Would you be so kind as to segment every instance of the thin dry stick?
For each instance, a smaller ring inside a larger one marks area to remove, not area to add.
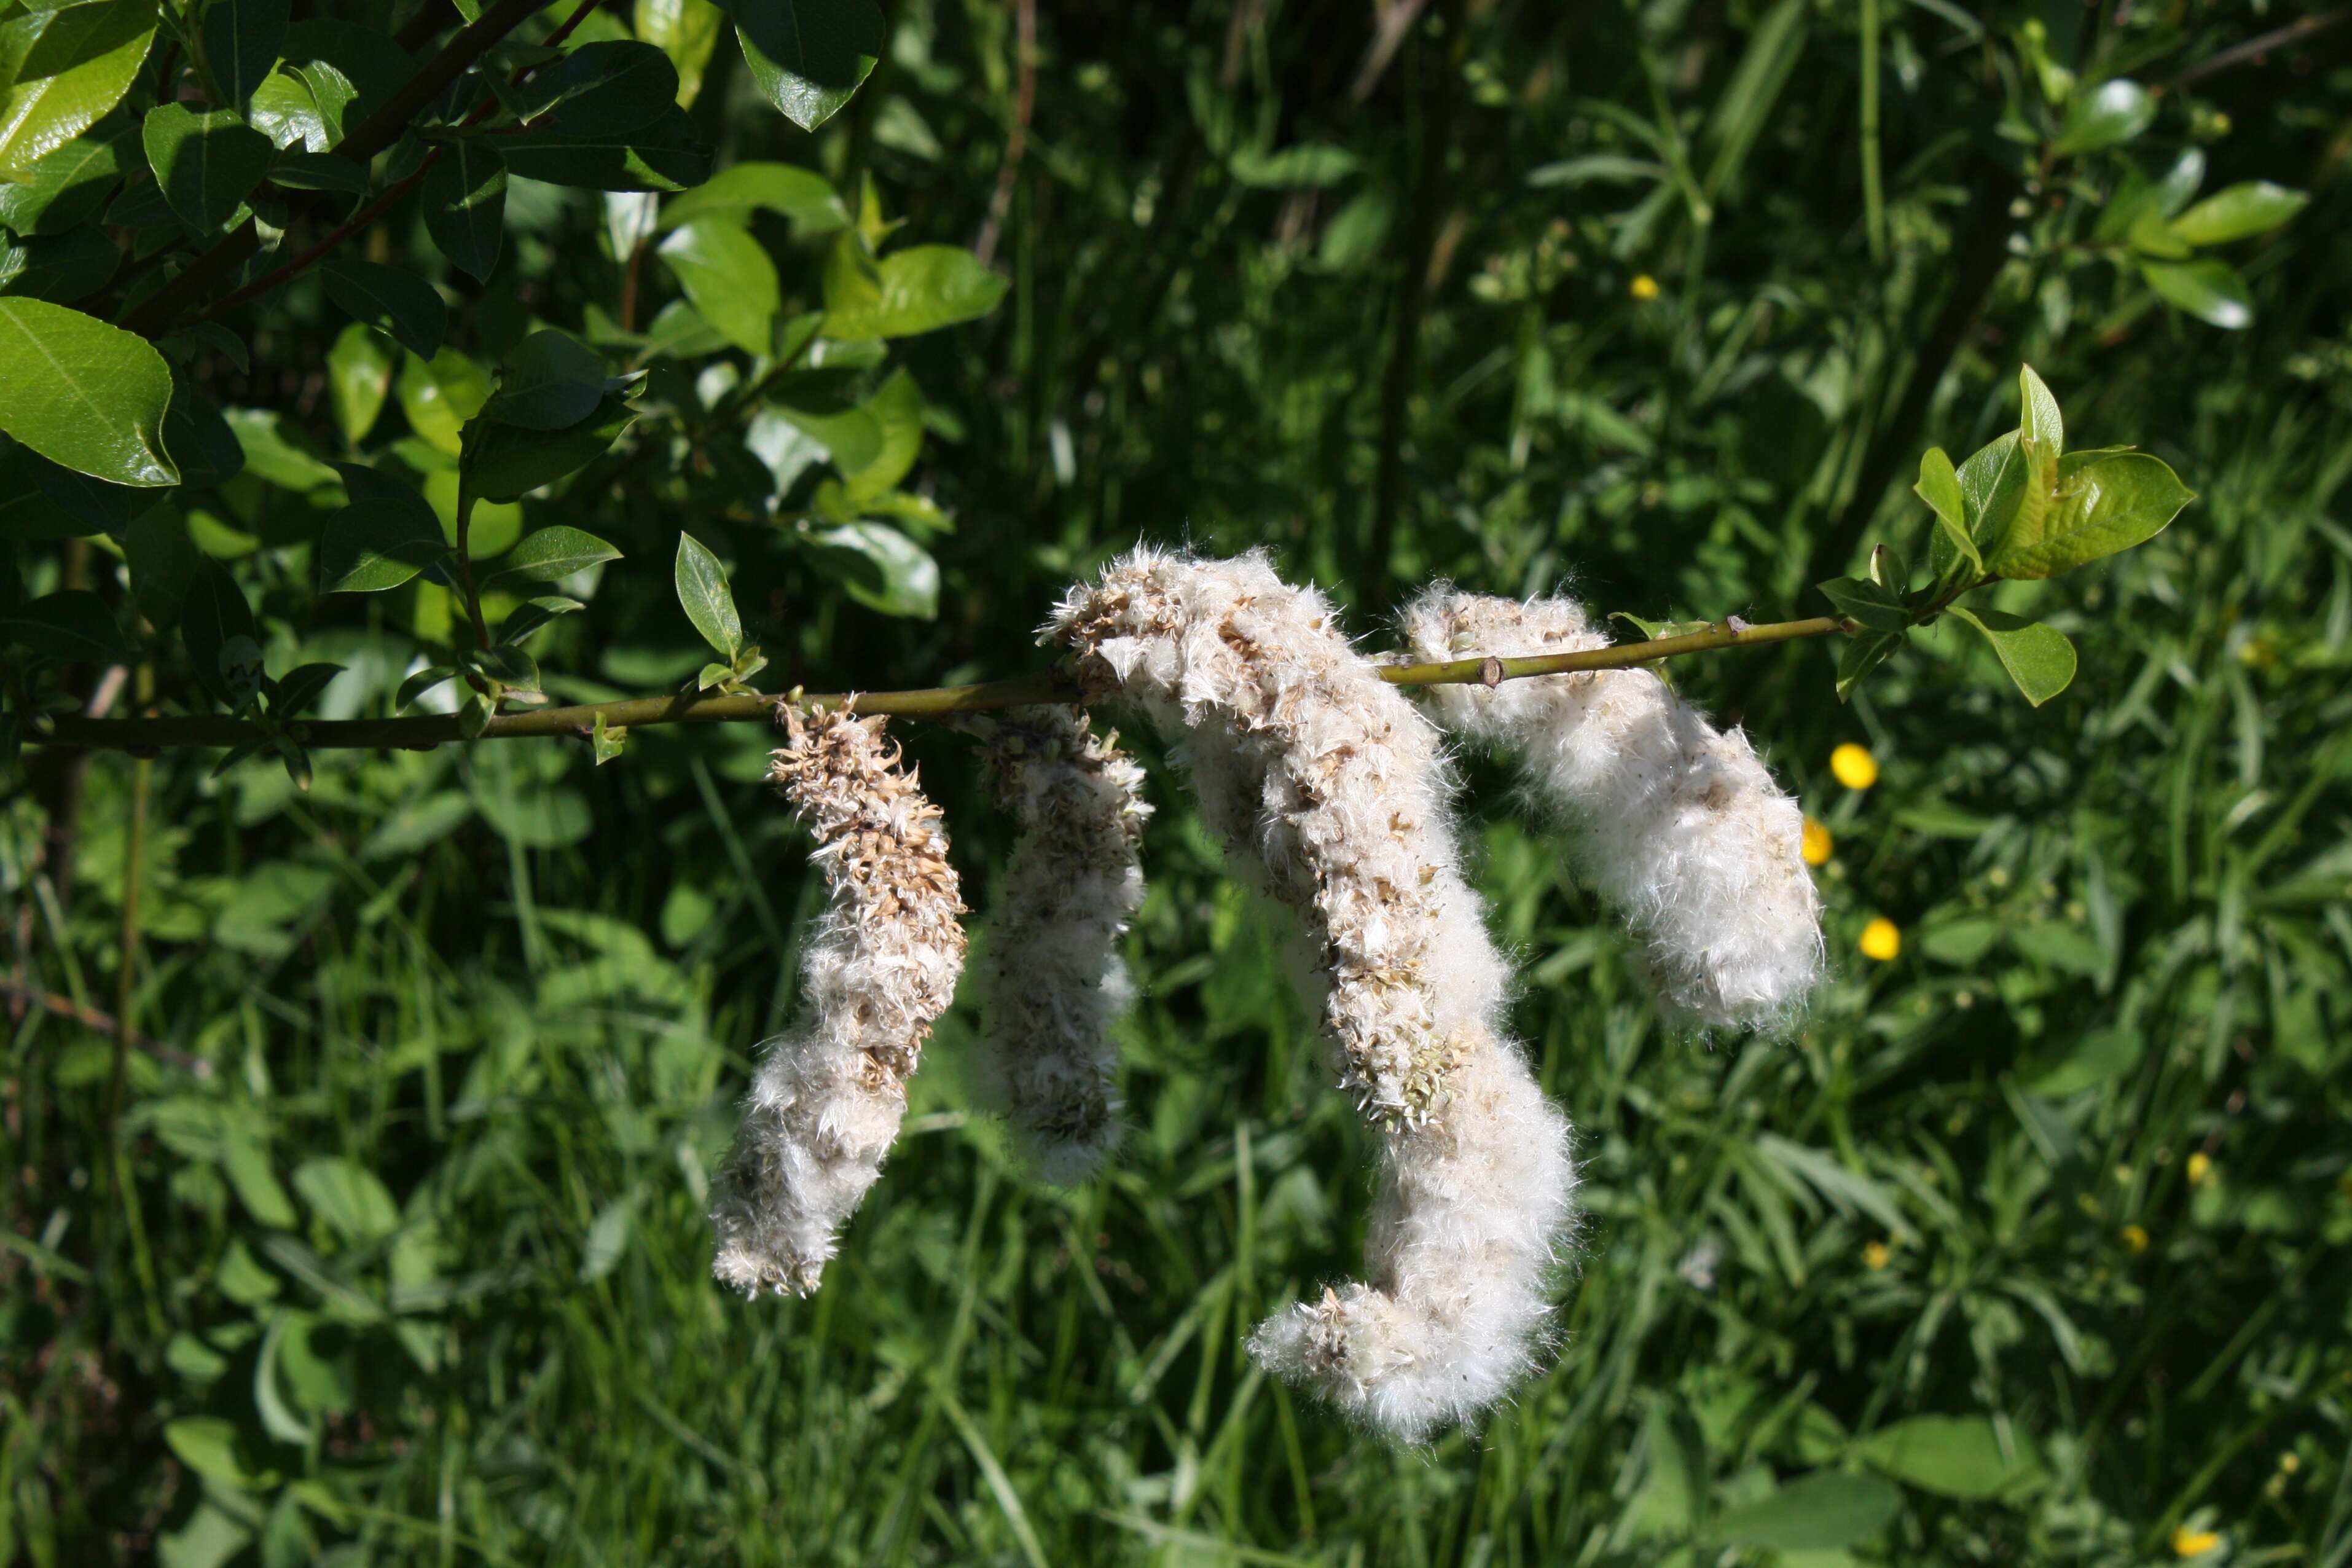
[[[1035,0],[1015,0],[1017,37],[1017,89],[1014,117],[1004,156],[984,223],[972,247],[983,267],[990,265],[1013,198],[1034,110],[1037,49]]]
[[[773,721],[779,698],[764,695],[705,697],[679,694],[497,715],[474,738],[463,734],[455,715],[306,722],[294,726],[295,736],[307,749],[424,749],[464,740],[561,736],[588,738],[600,716],[609,727]],[[1445,661],[1383,665],[1379,673],[1392,685],[1425,686],[1503,680],[1584,670],[1626,668],[1693,653],[1759,646],[1852,633],[1856,623],[1839,616],[1753,626],[1734,616],[1705,631],[1565,654],[1507,658],[1475,657]],[[1043,703],[1077,703],[1078,689],[1064,672],[1056,669],[971,685],[851,694],[797,694],[802,707],[849,707],[857,713],[933,719]],[[226,714],[106,721],[60,716],[40,742],[58,746],[139,751],[187,747],[230,747],[268,739],[259,724]]]

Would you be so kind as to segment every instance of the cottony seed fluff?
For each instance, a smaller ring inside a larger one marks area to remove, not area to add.
[[[1787,1023],[1822,974],[1822,949],[1818,896],[1802,858],[1803,812],[1775,783],[1741,731],[1718,731],[1648,669],[1624,669],[1518,679],[1499,685],[1429,688],[1426,703],[1448,731],[1516,752],[1534,793],[1570,826],[1579,869],[1637,933],[1665,1012],[1702,1028],[1770,1028]],[[1442,584],[1417,598],[1403,620],[1413,659],[1527,657],[1608,647],[1580,605],[1559,597],[1521,603],[1460,593]]]
[[[1118,944],[1142,898],[1144,883],[1139,855],[1142,826],[1151,809],[1140,797],[1142,770],[1113,742],[1092,734],[1082,714],[1066,708],[1039,707],[974,719],[968,726],[987,742],[986,758],[999,795],[1013,813],[1021,832],[1006,868],[985,951],[981,1076],[1046,1180],[1070,1184],[1089,1176],[1120,1136],[1110,1022],[1129,1005],[1132,992]]]
[[[933,1023],[950,1003],[964,959],[963,907],[940,816],[883,735],[883,719],[855,719],[841,711],[807,716],[783,706],[785,744],[772,754],[771,774],[817,842],[810,858],[824,879],[829,903],[809,941],[803,968],[803,1016],[794,1030],[766,1044],[734,1145],[714,1185],[715,1277],[743,1292],[814,1290],[845,1225],[876,1179],[904,1116],[906,1087]]]
[[[1217,563],[1140,549],[1066,597],[1046,634],[1070,647],[1089,699],[1129,699],[1182,744],[1205,818],[1268,891],[1299,913],[1312,950],[1325,1028],[1341,1079],[1380,1135],[1383,1167],[1370,1229],[1368,1282],[1334,1289],[1262,1324],[1250,1344],[1263,1364],[1382,1430],[1414,1442],[1491,1405],[1535,1366],[1550,1313],[1547,1278],[1570,1229],[1574,1177],[1566,1121],[1540,1092],[1517,1048],[1499,1033],[1509,971],[1485,931],[1481,906],[1462,875],[1447,813],[1448,784],[1434,727],[1349,646],[1320,594],[1282,583],[1261,553]]]

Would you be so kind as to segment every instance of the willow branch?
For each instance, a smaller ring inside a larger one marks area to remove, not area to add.
[[[290,731],[307,749],[428,749],[447,742],[556,736],[590,738],[600,717],[608,728],[774,721],[779,702],[797,700],[803,707],[849,707],[858,713],[932,719],[1035,704],[1076,704],[1082,694],[1068,672],[1056,668],[982,683],[896,691],[814,694],[782,698],[759,694],[649,697],[496,715],[475,736],[465,735],[455,714],[385,719],[296,722]],[[1486,683],[1545,675],[1632,668],[1685,655],[1827,637],[1854,630],[1854,623],[1843,617],[1826,616],[1755,626],[1733,619],[1697,633],[1566,653],[1507,658],[1479,655],[1446,661],[1384,665],[1379,673],[1394,686]],[[228,715],[194,715],[118,720],[60,716],[43,742],[54,746],[147,752],[168,748],[231,747],[266,739],[259,725]]]

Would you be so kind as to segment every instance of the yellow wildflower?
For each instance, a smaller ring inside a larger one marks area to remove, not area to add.
[[[1853,790],[1866,790],[1876,783],[1879,772],[1874,757],[1865,747],[1853,742],[1840,744],[1832,752],[1830,761],[1832,773],[1843,786]]]
[[[2201,1184],[2210,1177],[2212,1168],[2212,1160],[2202,1151],[2191,1153],[2186,1163],[2186,1173],[2188,1181],[2192,1186]]]
[[[2145,1228],[2136,1223],[2123,1226],[2121,1233],[2122,1238],[2130,1250],[2136,1253],[2144,1252],[2149,1245],[2149,1237]]]
[[[1829,829],[1808,815],[1803,820],[1801,846],[1801,857],[1807,865],[1816,867],[1823,865],[1834,851],[1834,840]]]
[[[2200,1556],[2211,1552],[2221,1544],[2222,1539],[2217,1532],[2183,1527],[2174,1531],[2170,1544],[2177,1556],[2184,1559]]]
[[[2301,1466],[2299,1456],[2292,1452],[2281,1453],[2277,1467],[2281,1472],[2290,1476],[2299,1472]]]
[[[1891,962],[1901,952],[1902,940],[1899,928],[1890,920],[1880,916],[1871,921],[1862,932],[1858,945],[1864,956],[1879,962]]]
[[[1654,301],[1660,297],[1661,289],[1654,278],[1645,273],[1638,275],[1632,280],[1630,290],[1632,297],[1637,301],[1645,303]]]
[[[1874,1271],[1883,1270],[1888,1264],[1891,1258],[1891,1248],[1883,1241],[1873,1240],[1864,1247],[1864,1259],[1867,1267]]]

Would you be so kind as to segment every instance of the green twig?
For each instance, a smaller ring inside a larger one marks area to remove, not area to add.
[[[649,697],[497,715],[475,739],[590,735],[599,716],[608,727],[772,721],[779,702],[793,700],[811,707],[851,706],[857,713],[933,719],[1042,703],[1078,703],[1083,693],[1066,671],[1051,669],[1003,679],[961,686],[848,694],[745,695]],[[1380,674],[1394,686],[1487,683],[1537,676],[1632,668],[1685,655],[1829,637],[1855,630],[1855,623],[1843,616],[1751,626],[1734,618],[1697,633],[1567,653],[1509,658],[1477,656],[1445,661],[1382,665]],[[109,721],[64,716],[42,741],[54,746],[144,751],[168,748],[235,746],[266,739],[258,725],[225,714]],[[404,718],[299,722],[290,727],[295,738],[308,749],[425,749],[466,739],[455,715],[422,715]]]

